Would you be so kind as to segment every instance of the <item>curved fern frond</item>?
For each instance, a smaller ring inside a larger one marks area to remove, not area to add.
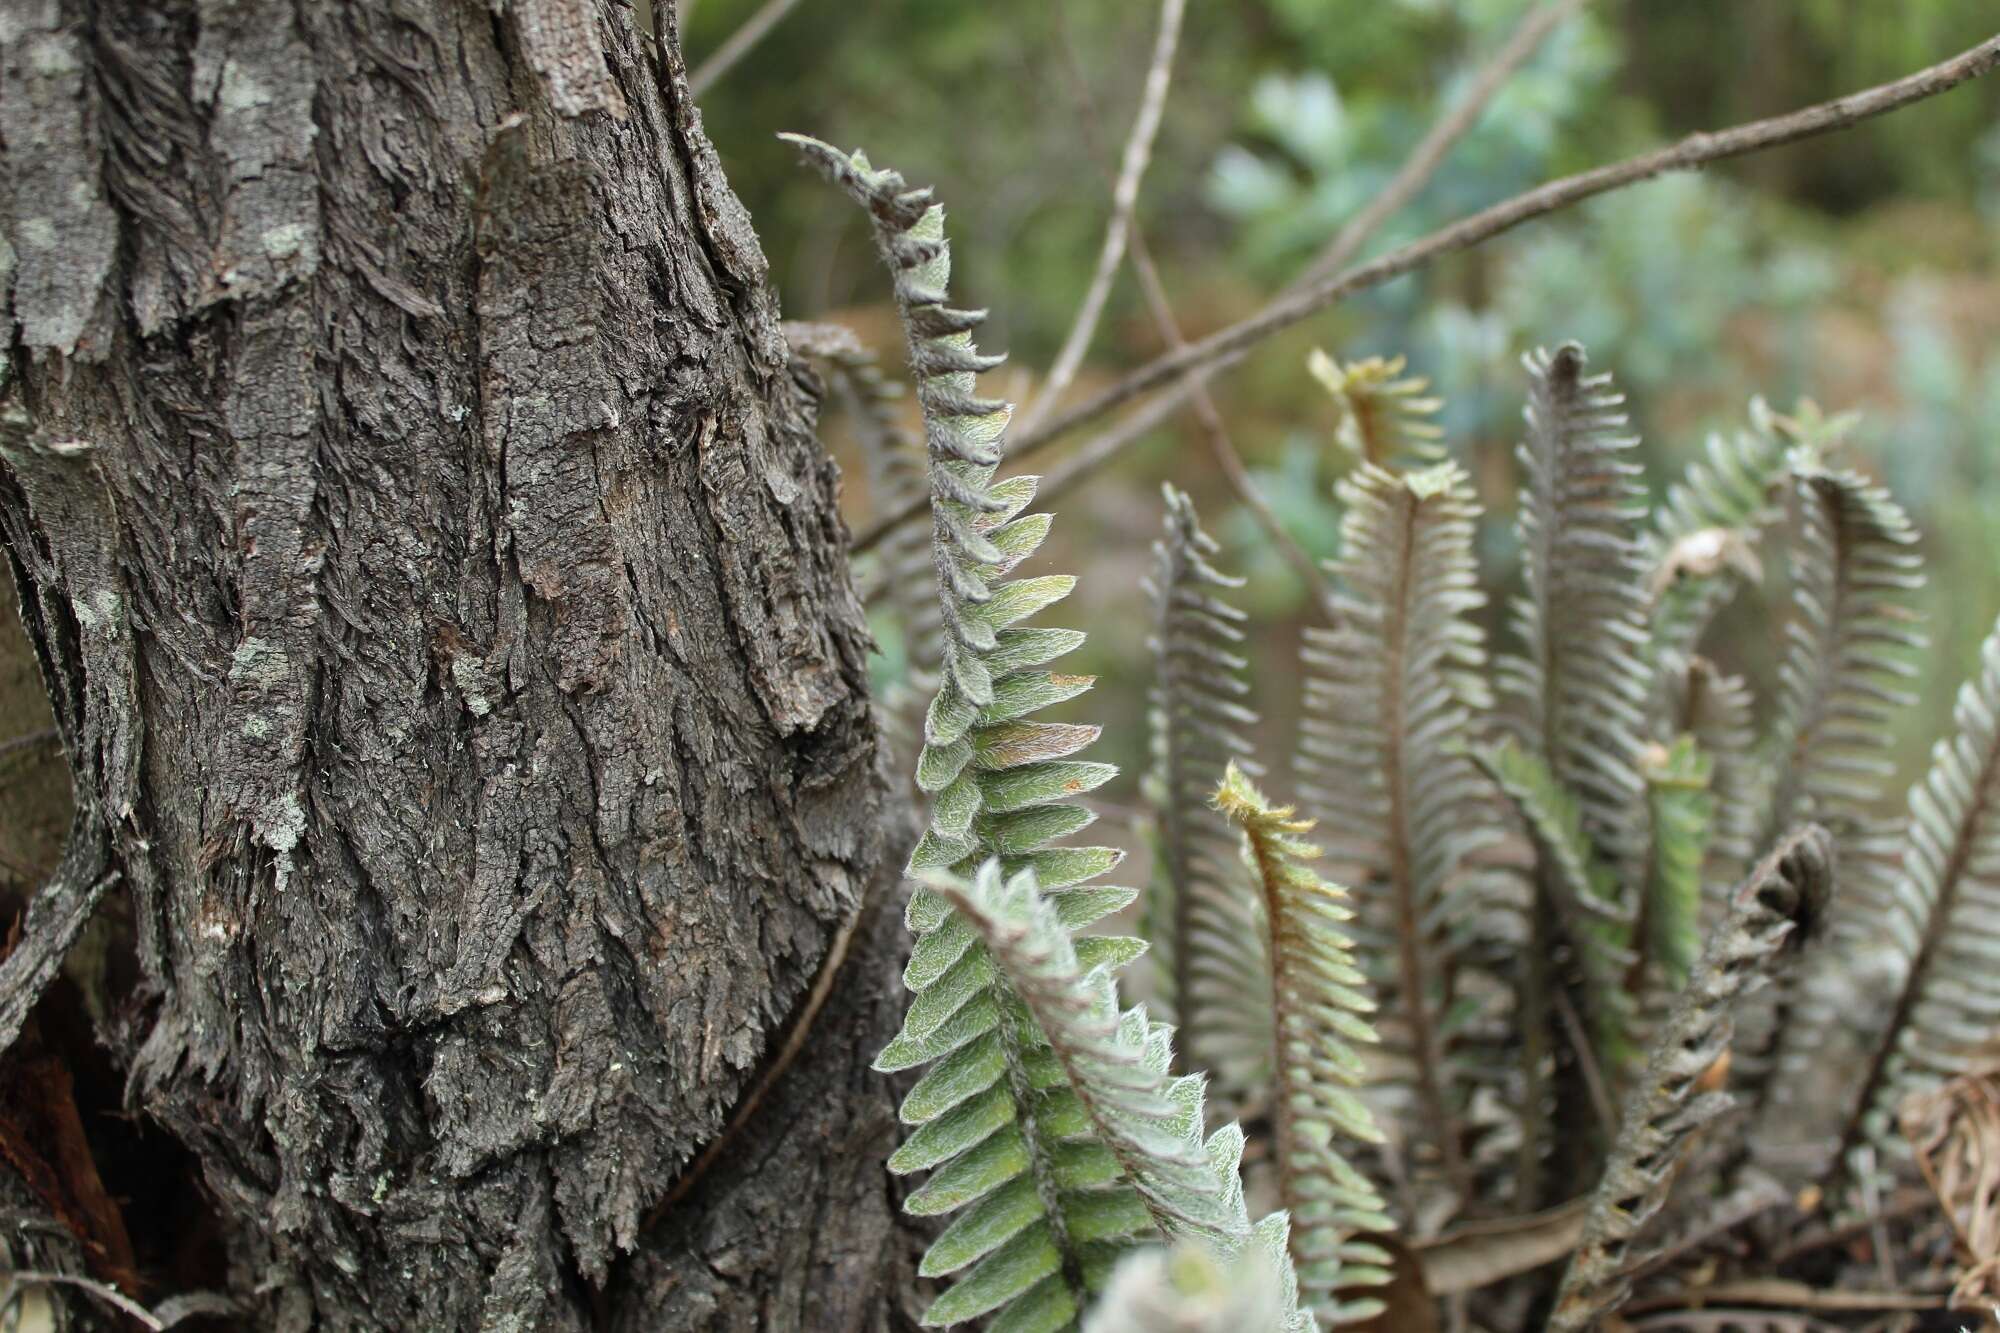
[[[1700,948],[1704,874],[1715,810],[1711,790],[1714,762],[1699,749],[1692,735],[1682,734],[1670,746],[1652,746],[1643,759],[1652,812],[1652,857],[1637,935],[1647,941],[1646,959],[1660,968],[1664,989],[1676,992],[1687,980]]]
[[[1601,1067],[1617,1071],[1634,1054],[1636,1010],[1626,984],[1638,957],[1633,948],[1634,913],[1621,897],[1613,872],[1605,866],[1588,839],[1581,802],[1555,778],[1546,763],[1511,738],[1473,748],[1472,757],[1513,803],[1535,846],[1543,891],[1572,946],[1586,1004],[1586,1018]]]
[[[1791,611],[1785,627],[1778,716],[1766,744],[1766,764],[1778,777],[1765,814],[1764,834],[1808,818],[1825,823],[1843,838],[1843,853],[1893,769],[1885,757],[1896,709],[1912,701],[1905,684],[1916,676],[1910,657],[1924,645],[1908,602],[1922,582],[1914,528],[1887,491],[1852,471],[1830,471],[1815,448],[1800,446],[1788,455],[1789,478]]]
[[[1177,1026],[1183,1058],[1193,1067],[1209,1069],[1230,1096],[1240,1096],[1268,1050],[1269,1017],[1262,1004],[1264,961],[1258,950],[1253,898],[1244,884],[1235,833],[1207,799],[1228,762],[1249,764],[1250,746],[1243,733],[1257,718],[1244,704],[1243,614],[1219,597],[1243,582],[1222,574],[1210,563],[1218,545],[1201,527],[1189,497],[1169,485],[1164,487],[1165,533],[1154,545],[1155,564],[1146,586],[1154,601],[1156,681],[1151,692],[1155,778],[1164,875],[1154,882],[1164,900],[1148,904],[1164,997]]]
[[[1313,822],[1294,818],[1292,807],[1273,807],[1233,762],[1215,792],[1216,807],[1242,828],[1264,905],[1275,1032],[1273,1100],[1280,1203],[1291,1214],[1291,1252],[1305,1298],[1323,1321],[1332,1326],[1380,1313],[1381,1302],[1339,1294],[1388,1282],[1388,1254],[1358,1236],[1394,1227],[1374,1186],[1347,1161],[1336,1144],[1343,1138],[1378,1144],[1383,1139],[1369,1111],[1350,1090],[1362,1082],[1366,1068],[1353,1047],[1377,1040],[1366,1016],[1374,1009],[1343,927],[1353,917],[1344,891],[1322,879],[1310,865],[1321,853],[1301,838]]]
[[[1516,600],[1512,619],[1521,647],[1496,663],[1501,689],[1521,710],[1526,742],[1578,801],[1584,834],[1621,883],[1637,884],[1646,846],[1644,781],[1637,767],[1646,727],[1647,678],[1640,659],[1645,650],[1645,563],[1640,531],[1646,514],[1641,465],[1629,459],[1639,440],[1624,433],[1628,420],[1608,374],[1586,375],[1584,351],[1574,343],[1524,359],[1531,377],[1526,436],[1517,453],[1526,475],[1520,515],[1526,595]]]
[[[1407,359],[1372,357],[1342,364],[1317,347],[1308,355],[1308,371],[1330,393],[1341,415],[1336,438],[1357,460],[1381,467],[1398,467],[1436,463],[1444,458],[1443,429],[1434,421],[1443,401],[1427,394],[1428,379],[1403,375]]]
[[[1474,1074],[1460,1047],[1464,1024],[1479,1017],[1458,1004],[1459,939],[1468,910],[1463,873],[1469,858],[1503,836],[1496,794],[1464,752],[1464,739],[1492,705],[1483,677],[1483,636],[1472,616],[1486,599],[1478,587],[1473,542],[1478,512],[1467,474],[1452,462],[1403,476],[1363,462],[1337,488],[1345,508],[1341,559],[1329,567],[1340,583],[1332,629],[1306,629],[1304,715],[1297,763],[1302,801],[1320,814],[1328,851],[1335,864],[1354,869],[1369,919],[1393,945],[1394,962],[1382,978],[1383,1011],[1395,1023],[1424,1125],[1411,1141],[1436,1154],[1435,1167],[1461,1202],[1472,1193],[1465,1114]]]
[[[1788,442],[1772,424],[1770,412],[1761,399],[1751,401],[1751,427],[1730,439],[1714,434],[1707,440],[1706,457],[1691,464],[1657,509],[1646,547],[1652,610],[1652,643],[1655,656],[1693,656],[1709,623],[1743,583],[1759,583],[1763,572],[1757,549],[1761,535],[1783,512],[1778,496],[1784,475]]]
[[[1620,1129],[1586,1219],[1582,1241],[1568,1268],[1548,1327],[1560,1333],[1590,1328],[1625,1301],[1636,1247],[1666,1202],[1692,1136],[1723,1114],[1734,1102],[1725,1090],[1703,1090],[1732,1043],[1735,1004],[1746,992],[1766,983],[1823,921],[1834,882],[1835,842],[1823,828],[1808,825],[1785,838],[1732,895],[1728,912],[1709,937],[1686,985],[1650,1045],[1643,1075],[1626,1100]]]
[[[1033,872],[1062,928],[1073,931],[1131,902],[1131,891],[1091,884],[1120,859],[1113,849],[1054,845],[1093,822],[1075,799],[1112,777],[1113,766],[1075,759],[1099,728],[1033,720],[1034,712],[1088,690],[1092,680],[1045,669],[1084,640],[1082,633],[1022,623],[1069,593],[1073,578],[1009,578],[1047,535],[1047,515],[1021,515],[1036,491],[1034,477],[994,480],[1010,408],[975,395],[975,376],[998,361],[978,354],[971,337],[984,315],[946,305],[949,258],[941,211],[928,190],[910,190],[901,176],[814,140],[785,136],[867,209],[893,284],[925,426],[932,511],[932,555],[945,634],[938,691],[927,713],[916,781],[933,799],[928,827],[911,855],[909,873],[952,872],[963,878],[996,857],[1003,877]],[[901,1033],[878,1057],[877,1068],[893,1071],[936,1062],[903,1103],[902,1116],[915,1129],[891,1161],[897,1171],[933,1170],[905,1208],[937,1215],[971,1205],[925,1256],[929,1273],[971,1271],[932,1308],[933,1322],[953,1322],[1001,1307],[1014,1327],[1059,1327],[1083,1309],[1118,1248],[1152,1225],[1147,1209],[1105,1193],[1124,1169],[1103,1145],[1080,1144],[1045,1118],[1044,1101],[1063,1095],[1064,1066],[1043,1057],[1007,978],[971,923],[940,894],[920,887],[910,898],[905,918],[916,939],[904,978],[914,995]],[[1112,969],[1139,954],[1137,941],[1086,937],[1073,945],[1079,967]]]
[[[1979,669],[1961,688],[1954,710],[1955,734],[1935,745],[1930,771],[1910,790],[1908,824],[1901,873],[1880,912],[1868,912],[1871,937],[1879,942],[1885,933],[1897,957],[1900,980],[1888,1021],[1879,1035],[1839,1146],[1844,1150],[1867,1138],[1886,1144],[1901,1100],[1966,1073],[2000,1033],[2000,623],[1982,645]]]

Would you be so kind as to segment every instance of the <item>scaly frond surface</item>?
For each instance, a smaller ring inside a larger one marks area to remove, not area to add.
[[[1323,815],[1322,832],[1333,863],[1355,868],[1366,918],[1393,952],[1393,964],[1377,973],[1386,1017],[1392,1019],[1424,1124],[1411,1137],[1461,1202],[1471,1193],[1466,1112],[1476,1077],[1461,1027],[1475,1016],[1459,1005],[1460,944],[1467,925],[1467,860],[1504,835],[1497,793],[1464,752],[1465,738],[1483,727],[1492,702],[1482,677],[1485,644],[1473,615],[1483,604],[1472,545],[1478,512],[1467,474],[1453,462],[1401,476],[1364,461],[1338,487],[1345,511],[1341,559],[1329,567],[1339,586],[1333,628],[1306,630],[1304,712],[1297,766],[1303,803]]]
[[[1652,858],[1641,915],[1640,935],[1650,940],[1646,957],[1660,968],[1664,989],[1675,992],[1686,982],[1700,948],[1704,872],[1715,808],[1711,792],[1713,762],[1699,749],[1692,735],[1682,734],[1669,746],[1653,746],[1643,758],[1652,811]]]
[[[789,137],[811,161],[865,206],[892,278],[925,427],[932,512],[932,555],[944,632],[939,688],[926,715],[916,781],[933,798],[929,826],[911,855],[910,873],[949,872],[966,879],[991,860],[1005,879],[1032,872],[1062,929],[1074,931],[1131,902],[1131,891],[1092,884],[1119,859],[1111,849],[1055,845],[1093,821],[1075,799],[1113,776],[1112,766],[1074,758],[1099,733],[1096,727],[1033,720],[1033,713],[1088,690],[1092,680],[1046,669],[1085,636],[1023,623],[1070,592],[1070,577],[1009,577],[1047,535],[1047,515],[1021,515],[1035,492],[1034,478],[995,479],[1009,407],[975,395],[975,376],[998,361],[979,354],[971,339],[984,314],[948,306],[949,253],[940,205],[897,175],[811,139]],[[877,1060],[884,1071],[934,1065],[908,1096],[901,1113],[914,1130],[892,1159],[894,1170],[934,1172],[905,1204],[913,1211],[936,1214],[967,1208],[925,1256],[926,1273],[968,1272],[927,1313],[933,1323],[953,1323],[999,1309],[1005,1327],[1059,1328],[1078,1316],[1119,1250],[1153,1228],[1149,1208],[1114,1189],[1127,1169],[1106,1145],[1088,1142],[1089,1121],[1050,1122],[1047,1101],[1065,1096],[1064,1065],[1043,1052],[1017,996],[975,927],[942,896],[921,887],[911,897],[905,917],[916,938],[904,979],[914,995],[902,1031]],[[1137,941],[1099,937],[1074,942],[1079,967],[1109,972],[1143,950]]]
[[[1705,887],[1703,920],[1713,920],[1726,903],[1727,895],[1754,859],[1759,820],[1758,801],[1763,788],[1756,750],[1755,701],[1743,677],[1724,674],[1705,657],[1682,658],[1670,652],[1659,662],[1660,687],[1666,699],[1660,719],[1667,734],[1689,735],[1698,751],[1709,759],[1712,816],[1702,874]]]
[[[1835,840],[1819,826],[1808,826],[1787,836],[1735,891],[1726,917],[1710,934],[1688,982],[1650,1045],[1644,1072],[1625,1102],[1620,1131],[1588,1213],[1581,1243],[1567,1271],[1548,1327],[1558,1333],[1591,1328],[1625,1301],[1635,1250],[1665,1203],[1692,1136],[1727,1111],[1734,1101],[1725,1090],[1703,1091],[1704,1079],[1728,1052],[1734,1031],[1734,1007],[1747,991],[1767,983],[1824,921],[1834,883]]]
[[[1305,1298],[1328,1327],[1368,1317],[1380,1311],[1380,1301],[1340,1297],[1340,1292],[1383,1284],[1389,1277],[1387,1253],[1357,1237],[1394,1226],[1374,1186],[1341,1153],[1339,1141],[1381,1142],[1381,1134],[1367,1108],[1353,1095],[1366,1070],[1355,1047],[1377,1040],[1367,1018],[1374,1008],[1344,927],[1352,918],[1345,891],[1323,880],[1311,865],[1321,851],[1301,838],[1313,822],[1295,819],[1292,807],[1273,807],[1237,765],[1230,764],[1215,794],[1216,807],[1242,828],[1263,901],[1271,964],[1271,1005],[1276,1027],[1273,1098],[1280,1201],[1291,1216],[1291,1251]]]
[[[1164,874],[1154,881],[1161,900],[1147,904],[1163,994],[1178,1029],[1182,1054],[1191,1066],[1212,1071],[1226,1095],[1239,1099],[1262,1068],[1271,1032],[1254,896],[1245,881],[1235,832],[1207,800],[1228,762],[1252,766],[1245,731],[1257,718],[1245,705],[1242,613],[1221,598],[1243,581],[1223,574],[1210,563],[1219,546],[1201,527],[1189,497],[1169,485],[1165,487],[1165,532],[1154,544],[1154,567],[1146,586],[1154,601],[1156,677],[1151,696],[1156,795]]]
[[[1404,375],[1406,358],[1371,357],[1343,364],[1316,347],[1308,356],[1308,371],[1331,395],[1341,415],[1336,438],[1357,460],[1381,467],[1411,467],[1436,463],[1444,458],[1443,429],[1434,421],[1443,401],[1428,394],[1426,378]]]

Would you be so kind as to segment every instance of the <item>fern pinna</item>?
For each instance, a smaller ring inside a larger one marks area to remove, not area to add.
[[[1345,509],[1332,627],[1306,629],[1304,714],[1296,761],[1301,801],[1322,817],[1323,838],[1333,863],[1349,869],[1363,897],[1364,919],[1394,965],[1378,970],[1384,1011],[1422,1123],[1408,1135],[1422,1173],[1438,1175],[1460,1205],[1472,1195],[1468,1106],[1481,1070],[1462,1028],[1481,1016],[1464,1002],[1459,969],[1470,912],[1467,864],[1503,835],[1493,792],[1464,753],[1467,735],[1485,723],[1491,702],[1483,677],[1483,637],[1472,615],[1483,605],[1472,544],[1478,512],[1467,474],[1452,462],[1401,475],[1364,461],[1337,488]]]
[[[917,784],[934,799],[929,825],[912,854],[909,873],[934,885],[913,892],[906,915],[916,939],[904,978],[914,995],[901,1032],[876,1061],[885,1072],[931,1065],[906,1098],[901,1115],[914,1129],[889,1162],[895,1172],[932,1171],[905,1206],[918,1214],[964,1211],[925,1254],[926,1276],[964,1275],[926,1311],[926,1323],[949,1324],[996,1312],[996,1328],[1063,1329],[1079,1318],[1119,1252],[1160,1232],[1206,1234],[1227,1250],[1244,1242],[1233,1159],[1217,1172],[1198,1139],[1203,1115],[1200,1079],[1167,1084],[1168,1035],[1137,1010],[1118,1013],[1109,974],[1142,952],[1140,941],[1070,934],[1131,902],[1132,892],[1091,883],[1119,859],[1111,849],[1053,846],[1093,819],[1073,798],[1110,778],[1112,766],[1075,759],[1098,729],[1030,720],[1041,707],[1082,694],[1092,681],[1044,669],[1083,640],[1079,633],[1019,623],[1068,594],[1072,578],[1008,578],[1047,534],[1047,516],[1020,516],[1035,491],[1033,477],[994,481],[1009,407],[975,395],[975,376],[998,361],[978,354],[971,337],[984,315],[946,305],[949,260],[941,207],[898,175],[814,140],[791,137],[805,155],[866,207],[893,283],[926,430],[937,582],[945,633],[939,687],[925,720]]]
[[[1366,1068],[1355,1047],[1377,1039],[1366,1017],[1375,1009],[1345,928],[1353,916],[1346,892],[1322,879],[1311,865],[1322,853],[1300,836],[1313,828],[1312,821],[1295,819],[1292,807],[1273,807],[1232,761],[1214,795],[1217,808],[1242,828],[1263,910],[1274,1033],[1272,1098],[1280,1203],[1291,1212],[1293,1260],[1304,1296],[1324,1321],[1334,1326],[1380,1313],[1380,1301],[1351,1294],[1388,1281],[1388,1254],[1362,1236],[1394,1228],[1373,1185],[1341,1153],[1339,1141],[1379,1142],[1382,1137],[1369,1111],[1350,1090],[1362,1082]]]
[[[1154,545],[1154,564],[1147,585],[1155,606],[1154,660],[1157,668],[1151,703],[1155,771],[1152,782],[1160,832],[1159,870],[1147,902],[1145,922],[1163,997],[1178,1028],[1182,1059],[1217,1076],[1227,1095],[1241,1098],[1268,1052],[1269,1015],[1262,1003],[1262,958],[1244,945],[1258,933],[1237,853],[1238,837],[1207,800],[1225,765],[1235,760],[1254,770],[1244,733],[1257,719],[1245,706],[1242,613],[1221,598],[1243,581],[1221,573],[1211,562],[1219,547],[1202,528],[1189,497],[1169,485],[1164,488],[1166,529]]]

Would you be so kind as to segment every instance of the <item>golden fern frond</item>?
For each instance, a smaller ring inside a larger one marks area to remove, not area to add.
[[[1254,900],[1243,880],[1235,833],[1207,799],[1228,762],[1252,767],[1243,730],[1257,721],[1245,704],[1242,613],[1220,598],[1243,581],[1223,574],[1210,563],[1218,545],[1201,527],[1189,497],[1165,485],[1165,532],[1154,544],[1155,562],[1146,586],[1154,601],[1156,679],[1151,692],[1155,795],[1164,875],[1156,877],[1147,915],[1161,990],[1179,1035],[1182,1055],[1192,1067],[1208,1069],[1229,1097],[1240,1097],[1261,1067],[1268,1046],[1269,1018],[1261,1003],[1265,962],[1258,950]]]
[[[1380,1302],[1341,1294],[1387,1282],[1387,1253],[1358,1237],[1393,1227],[1375,1187],[1349,1163],[1337,1145],[1342,1138],[1378,1143],[1382,1137],[1369,1111],[1350,1090],[1361,1083],[1366,1068],[1354,1047],[1377,1039],[1366,1017],[1374,1008],[1344,927],[1353,917],[1346,892],[1322,879],[1311,866],[1321,852],[1301,839],[1313,822],[1294,818],[1292,807],[1273,807],[1233,762],[1213,797],[1219,810],[1242,828],[1263,903],[1270,963],[1270,1005],[1275,1023],[1273,1106],[1280,1203],[1291,1215],[1291,1251],[1304,1297],[1323,1321],[1332,1326],[1380,1313]]]
[[[1636,1249],[1666,1202],[1694,1135],[1728,1110],[1734,1101],[1726,1090],[1703,1091],[1705,1079],[1728,1053],[1733,1035],[1735,1007],[1745,993],[1768,982],[1777,968],[1791,959],[1824,919],[1834,884],[1835,843],[1822,827],[1808,825],[1783,839],[1732,895],[1728,914],[1709,935],[1688,982],[1651,1042],[1643,1074],[1626,1100],[1618,1134],[1586,1218],[1582,1240],[1566,1272],[1548,1328],[1560,1333],[1592,1328],[1627,1299]]]
[[[1464,1048],[1466,1024],[1479,1018],[1460,1003],[1460,945],[1472,907],[1465,889],[1468,860],[1504,835],[1497,794],[1464,752],[1465,738],[1483,723],[1492,702],[1483,679],[1484,639],[1472,615],[1484,604],[1472,548],[1478,511],[1466,473],[1452,462],[1402,476],[1364,461],[1338,487],[1344,510],[1341,559],[1329,567],[1340,583],[1332,628],[1306,630],[1304,712],[1297,762],[1300,796],[1307,808],[1323,814],[1322,829],[1331,860],[1355,874],[1365,914],[1394,958],[1377,972],[1383,1003],[1424,1124],[1410,1141],[1432,1158],[1418,1165],[1441,1177],[1461,1202],[1471,1194],[1467,1108],[1480,1069]]]
[[[1331,395],[1341,415],[1336,438],[1357,460],[1385,468],[1435,463],[1444,457],[1443,430],[1434,420],[1443,400],[1427,395],[1428,379],[1404,375],[1405,357],[1371,357],[1342,364],[1317,347],[1308,355],[1308,371]]]

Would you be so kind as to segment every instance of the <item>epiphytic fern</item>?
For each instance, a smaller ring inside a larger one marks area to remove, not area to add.
[[[1166,530],[1154,545],[1154,566],[1147,585],[1154,601],[1156,678],[1151,703],[1162,871],[1147,909],[1148,936],[1155,948],[1163,995],[1178,1029],[1183,1059],[1220,1077],[1228,1093],[1239,1096],[1268,1046],[1269,1016],[1260,1002],[1263,961],[1252,945],[1256,935],[1253,898],[1243,884],[1235,834],[1207,800],[1227,762],[1251,762],[1243,730],[1257,720],[1243,704],[1242,614],[1219,597],[1243,581],[1221,574],[1210,562],[1218,546],[1201,528],[1189,497],[1169,485],[1163,488]]]
[[[942,209],[927,190],[909,190],[901,177],[815,140],[794,138],[802,152],[868,209],[878,246],[891,271],[926,429],[932,507],[933,553],[945,633],[939,688],[926,716],[917,783],[934,797],[929,826],[911,855],[911,873],[957,872],[962,878],[995,857],[1004,877],[1034,871],[1063,930],[1075,930],[1130,901],[1126,890],[1084,886],[1118,860],[1110,849],[1051,846],[1091,823],[1091,813],[1070,799],[1110,778],[1113,768],[1072,758],[1098,734],[1095,727],[1029,721],[1040,708],[1086,691],[1091,680],[1043,669],[1082,640],[1078,632],[1024,627],[1020,622],[1069,593],[1072,578],[1007,578],[1047,534],[1047,516],[1018,517],[1035,490],[1032,477],[994,482],[1009,408],[975,395],[975,375],[996,361],[978,354],[970,336],[984,316],[945,304],[949,264]],[[903,1118],[920,1127],[894,1158],[898,1169],[938,1168],[910,1206],[930,1212],[951,1211],[1021,1177],[1057,1252],[1056,1293],[1019,1277],[996,1252],[979,1264],[977,1298],[941,1297],[940,1321],[1026,1300],[1020,1315],[1085,1304],[1092,1251],[1070,1232],[1055,1164],[1062,1144],[1039,1120],[1032,1048],[1015,1019],[1019,1001],[972,923],[936,893],[919,888],[905,913],[916,938],[905,979],[915,994],[902,1032],[877,1062],[885,1069],[944,1062],[912,1091]],[[1130,942],[1079,940],[1075,951],[1085,966],[1113,966],[1137,953]],[[960,1100],[955,1094],[996,1069],[983,1093]],[[927,1261],[933,1269],[956,1266],[957,1251]]]
[[[1392,1019],[1423,1124],[1411,1141],[1428,1152],[1456,1200],[1471,1193],[1466,1113],[1473,1073],[1464,1044],[1458,955],[1469,909],[1465,872],[1468,859],[1503,835],[1496,794],[1464,753],[1465,738],[1489,709],[1482,636],[1471,615],[1483,604],[1472,546],[1478,510],[1465,472],[1450,462],[1401,476],[1364,462],[1338,487],[1345,509],[1334,628],[1306,630],[1304,719],[1297,763],[1302,801],[1320,814],[1332,862],[1353,869],[1366,914],[1393,965],[1381,968],[1384,1011]]]
[[[1580,1245],[1568,1268],[1549,1327],[1562,1333],[1592,1327],[1625,1298],[1634,1250],[1668,1199],[1692,1135],[1721,1116],[1733,1102],[1728,1092],[1703,1087],[1731,1046],[1734,1004],[1745,991],[1765,983],[1824,919],[1833,884],[1835,842],[1822,828],[1809,826],[1783,839],[1733,894],[1728,913],[1710,934],[1689,980],[1651,1044],[1644,1071],[1626,1102],[1619,1132],[1591,1206]]]
[[[1343,1138],[1375,1143],[1381,1136],[1369,1112],[1350,1090],[1362,1081],[1364,1066],[1354,1047],[1376,1040],[1366,1017],[1374,1008],[1343,927],[1352,917],[1345,892],[1323,880],[1309,864],[1321,853],[1299,837],[1312,828],[1311,821],[1294,819],[1292,807],[1273,807],[1232,762],[1214,796],[1218,809],[1242,827],[1264,908],[1270,966],[1270,1004],[1275,1026],[1273,1107],[1280,1201],[1291,1215],[1291,1251],[1305,1298],[1328,1325],[1336,1325],[1379,1312],[1380,1302],[1338,1294],[1386,1282],[1388,1255],[1359,1236],[1393,1227],[1372,1184],[1348,1162],[1336,1144]]]
[[[1336,439],[1359,460],[1386,468],[1434,463],[1443,458],[1442,429],[1434,420],[1442,400],[1427,395],[1428,381],[1422,377],[1404,376],[1405,358],[1371,357],[1343,364],[1316,348],[1308,356],[1308,371],[1328,390],[1341,414]]]

